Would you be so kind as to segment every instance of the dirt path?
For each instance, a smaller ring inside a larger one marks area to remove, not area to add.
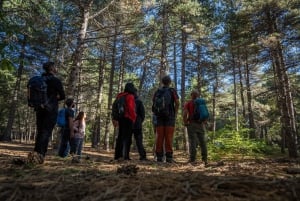
[[[225,160],[217,162],[211,162],[207,168],[202,164],[191,165],[186,162],[187,156],[179,152],[175,154],[176,164],[158,164],[149,157],[149,161],[142,162],[137,160],[138,156],[134,153],[130,162],[120,162],[112,161],[113,153],[103,151],[97,152],[89,148],[85,148],[84,156],[82,162],[78,164],[71,163],[71,158],[62,159],[56,156],[54,150],[49,150],[45,164],[33,166],[25,165],[18,165],[12,162],[17,158],[21,158],[26,156],[28,152],[32,150],[32,145],[5,143],[0,143],[0,201],[16,200],[29,201],[35,200],[56,201],[72,200],[93,201],[119,200],[126,201],[153,201],[160,200],[169,201],[208,200],[212,201],[223,200],[246,201],[292,200],[300,200],[300,175],[297,171],[300,168],[300,160],[278,159]],[[287,172],[292,169],[297,170],[292,174]]]

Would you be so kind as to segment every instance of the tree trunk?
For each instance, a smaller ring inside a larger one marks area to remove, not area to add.
[[[234,90],[233,92],[234,98],[234,102],[235,118],[235,130],[238,131],[239,131],[239,122],[238,124],[239,120],[238,109],[237,94],[237,90],[236,75],[236,69],[235,58],[233,50],[231,50],[232,58],[232,65],[233,81]]]
[[[246,109],[245,104],[244,91],[243,76],[242,71],[241,67],[242,68],[240,60],[240,56],[241,56],[239,51],[239,47],[238,50],[238,66],[237,64],[239,77],[240,87],[240,96],[241,98],[242,112],[244,122],[246,119]]]
[[[279,95],[279,101],[281,105],[282,103],[282,125],[285,136],[284,137],[286,141],[286,144],[288,148],[290,158],[291,157],[297,157],[297,141],[296,128],[295,119],[294,108],[290,87],[289,79],[284,64],[279,60],[283,60],[280,46],[278,43],[277,47],[272,50],[271,49],[272,58],[275,62],[276,74],[279,80],[278,83],[279,91],[278,89]]]
[[[286,144],[288,148],[289,156],[294,158],[298,156],[297,149],[297,142],[296,123],[294,107],[289,78],[283,57],[282,48],[279,39],[276,35],[278,33],[276,16],[273,12],[271,6],[267,5],[264,8],[265,13],[267,18],[266,22],[268,26],[268,32],[273,41],[269,45],[271,56],[275,69],[275,76],[278,80],[278,92],[279,100],[282,105],[282,129],[285,133]]]
[[[217,99],[217,92],[219,85],[219,83],[218,72],[217,67],[214,73],[214,78],[215,82],[213,86],[213,90],[212,103],[212,118],[211,116],[212,122],[212,128],[213,134],[212,139],[213,143],[214,141],[216,130],[216,109],[217,105],[216,107]]]
[[[105,143],[104,143],[106,150],[109,150],[109,125],[111,121],[111,114],[113,98],[113,90],[115,85],[114,82],[115,64],[117,48],[117,34],[118,30],[117,23],[116,21],[115,27],[113,39],[112,44],[113,42],[112,48],[112,52],[111,65],[109,83],[108,102],[108,107],[106,119],[105,124],[105,134],[104,132]],[[113,139],[112,148],[114,148],[114,144],[116,135],[116,129],[114,129]]]
[[[83,5],[82,9],[81,7],[82,21],[81,27],[77,40],[77,44],[74,52],[72,56],[72,62],[71,71],[69,75],[69,78],[66,92],[67,96],[72,97],[77,97],[77,96],[79,92],[77,86],[79,75],[80,68],[82,63],[82,59],[85,48],[85,43],[86,33],[88,25],[90,13],[90,9],[93,1],[89,1],[87,4]]]
[[[177,62],[176,60],[177,56],[177,52],[176,43],[174,42],[173,45],[173,61],[174,77],[174,86],[176,90],[178,89],[177,82],[178,78],[177,71]],[[174,36],[174,41],[175,41],[176,40]]]
[[[196,58],[197,64],[197,89],[199,92],[200,98],[202,95],[202,89],[201,91],[202,85],[202,75],[201,60],[201,49],[200,45],[197,44],[196,49],[197,47],[197,60]]]
[[[159,80],[161,81],[162,76],[163,76],[169,71],[167,63],[167,27],[168,19],[167,8],[165,4],[163,4],[162,7],[162,14],[161,12],[162,18],[162,22],[161,45],[161,54],[160,63],[161,63],[159,71]]]
[[[94,128],[92,135],[92,147],[95,148],[99,146],[101,137],[100,135],[101,129],[101,106],[103,95],[103,89],[105,73],[105,67],[106,63],[105,58],[105,54],[102,59],[101,57],[99,62],[98,69],[98,83],[97,96],[96,115],[95,119]]]
[[[184,105],[186,101],[185,95],[186,91],[185,91],[186,73],[186,52],[187,38],[187,34],[184,29],[182,29],[181,34],[181,50],[182,54],[181,61],[181,98],[181,106],[182,110],[183,110],[184,106]],[[186,141],[185,146],[186,149],[189,153],[189,144],[187,130],[184,126],[183,128],[184,128],[185,143]],[[182,16],[181,19],[181,25],[182,27],[186,24],[185,17]],[[183,111],[182,111],[182,115],[183,113]]]
[[[17,105],[19,96],[18,95],[20,91],[20,89],[22,77],[24,67],[24,63],[25,53],[26,49],[25,49],[27,41],[27,36],[24,35],[24,38],[22,42],[22,47],[19,58],[20,63],[17,72],[17,78],[14,90],[12,95],[11,102],[9,110],[8,122],[7,123],[6,128],[3,135],[1,136],[1,140],[6,141],[11,141],[11,135],[15,118],[16,108],[17,110]]]
[[[252,103],[252,95],[250,79],[250,70],[249,68],[247,50],[246,52],[246,56],[245,60],[246,64],[245,65],[245,74],[247,95],[247,99],[248,117],[249,123],[250,133],[249,135],[250,139],[254,139],[256,138],[255,131],[255,125],[253,112]]]

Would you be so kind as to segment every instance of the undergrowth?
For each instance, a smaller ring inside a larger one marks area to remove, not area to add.
[[[212,140],[208,137],[208,145],[207,143],[209,156],[213,160],[219,160],[223,158],[229,158],[233,159],[244,158],[260,158],[274,156],[279,156],[283,154],[280,151],[280,147],[276,145],[269,145],[263,140],[258,140],[250,139],[244,136],[244,133],[240,132],[231,132],[223,130],[221,134],[216,135],[214,140]],[[208,136],[212,136],[209,132]]]

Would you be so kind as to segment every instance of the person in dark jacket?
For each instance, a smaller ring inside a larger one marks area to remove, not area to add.
[[[143,160],[147,160],[146,156],[146,152],[143,144],[143,140],[142,125],[145,118],[145,110],[143,102],[140,100],[138,94],[137,89],[135,89],[135,95],[134,93],[135,98],[136,110],[137,117],[133,127],[133,132],[140,158],[138,159]]]
[[[112,120],[114,127],[118,127],[119,128],[118,135],[116,141],[114,160],[118,160],[122,158],[125,160],[130,160],[129,154],[130,152],[130,148],[132,141],[132,139],[133,125],[136,120],[135,103],[134,95],[135,91],[135,88],[133,83],[127,83],[125,86],[124,92],[119,93],[116,98],[116,100],[122,97],[123,96],[125,96],[125,107],[124,116],[120,117],[112,111]]]
[[[56,123],[58,112],[58,102],[65,99],[65,94],[62,83],[55,75],[57,73],[57,69],[54,62],[47,62],[43,64],[43,68],[46,72],[41,75],[46,76],[47,90],[47,94],[49,102],[50,108],[42,108],[40,107],[35,109],[36,117],[37,135],[35,139],[34,152],[29,154],[30,157],[38,158],[38,163],[42,164],[48,148],[49,140],[52,134],[53,129]]]
[[[176,90],[175,89],[170,87],[172,81],[171,80],[170,76],[167,75],[162,78],[162,85],[161,89],[163,89],[168,90],[171,96],[171,103],[168,109],[169,111],[169,117],[166,117],[168,118],[162,116],[156,115],[157,120],[156,127],[156,147],[155,145],[156,158],[157,162],[163,162],[163,158],[165,157],[166,158],[166,162],[170,163],[174,162],[173,157],[173,148],[172,148],[174,132],[175,130],[175,122],[177,115],[179,107],[179,97]],[[153,97],[153,102],[154,102],[156,94],[157,93],[158,93],[159,88],[155,93]]]

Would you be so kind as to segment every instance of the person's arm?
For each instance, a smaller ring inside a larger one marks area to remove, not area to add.
[[[77,132],[75,133],[79,132],[79,120],[75,120],[73,123],[73,128],[74,132]]]
[[[144,105],[142,101],[140,101],[140,114],[142,122],[144,121],[145,117],[145,109]]]
[[[179,99],[175,100],[175,118],[177,116],[179,108],[180,102],[179,104]]]
[[[176,91],[174,90],[173,94],[174,98],[174,102],[175,114],[175,118],[177,116],[179,108],[180,102],[179,101],[179,97]]]
[[[58,101],[66,99],[65,98],[65,94],[64,89],[62,83],[58,78],[57,81],[58,79],[57,86],[57,90],[58,94],[57,95],[57,99]]]
[[[68,111],[67,116],[68,122],[70,133],[70,137],[74,137],[74,125],[73,121],[74,119],[74,115],[72,114],[71,113],[70,109],[67,109],[67,113]]]
[[[189,115],[188,109],[187,106],[188,106],[187,103],[184,107],[183,114],[183,123],[185,126],[189,124],[189,120],[188,122],[189,117],[188,119]]]

